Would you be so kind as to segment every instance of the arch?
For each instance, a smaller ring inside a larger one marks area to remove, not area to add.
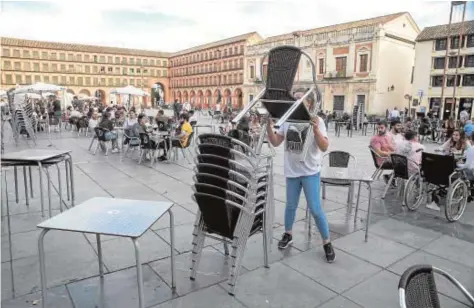
[[[71,94],[74,95],[75,95],[75,92],[71,89],[67,89],[67,91],[66,92]]]
[[[176,99],[176,91],[173,91],[172,94],[173,101],[174,100]]]
[[[102,104],[106,104],[106,95],[105,91],[101,89],[97,89],[94,93],[94,96],[99,99],[99,100]]]
[[[194,106],[196,103],[196,94],[194,90],[191,90],[189,96],[190,94],[190,102],[193,107],[194,107]]]
[[[181,91],[177,91],[177,94],[176,99],[181,102]]]
[[[78,94],[82,94],[86,96],[89,96],[90,98],[91,95],[89,90],[87,89],[81,89]]]
[[[202,90],[198,90],[197,95],[197,105],[199,108],[203,108],[202,107],[204,103],[203,91]]]
[[[223,101],[225,105],[230,107],[232,105],[231,90],[227,88],[224,91],[224,97]]]
[[[208,106],[206,107],[209,108],[210,108],[212,103],[212,94],[211,90],[207,89],[205,93],[205,100],[204,105]]]
[[[220,89],[216,89],[214,92],[214,105],[219,103],[219,105],[222,101],[222,94]]]
[[[164,104],[165,100],[165,87],[162,83],[158,82],[156,82],[152,85],[151,90],[151,99],[152,107],[158,106],[159,105]]]
[[[189,92],[185,91],[183,93],[183,102],[188,102],[188,93]]]
[[[243,96],[242,91],[240,88],[236,88],[234,91],[233,96],[233,107],[239,109],[239,110],[243,109]]]

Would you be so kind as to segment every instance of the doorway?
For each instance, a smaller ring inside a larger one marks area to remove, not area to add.
[[[460,98],[459,109],[458,107],[457,116],[457,120],[458,118],[459,120],[461,111],[466,110],[469,115],[469,117],[467,118],[471,119],[472,112],[472,108],[473,98]]]
[[[453,116],[452,110],[454,106],[455,100],[454,100],[451,98],[446,98],[444,104],[443,112],[443,116],[442,119],[445,120],[449,119],[452,115]]]

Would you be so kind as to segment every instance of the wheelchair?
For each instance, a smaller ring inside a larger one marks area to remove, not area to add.
[[[408,209],[414,211],[425,201],[428,203],[435,200],[440,206],[440,197],[445,199],[444,211],[446,219],[450,222],[454,222],[460,219],[466,209],[467,203],[473,200],[474,192],[474,183],[470,181],[464,171],[456,168],[456,161],[454,155],[445,155],[422,152],[421,173],[414,174],[407,180],[404,196],[404,202]]]

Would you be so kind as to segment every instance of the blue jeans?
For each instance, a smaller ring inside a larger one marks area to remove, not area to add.
[[[285,231],[291,231],[293,226],[301,192],[302,187],[303,188],[307,203],[313,217],[321,235],[324,240],[329,240],[329,229],[327,220],[324,212],[321,206],[320,193],[320,173],[313,175],[294,178],[286,178],[286,198],[285,221]]]

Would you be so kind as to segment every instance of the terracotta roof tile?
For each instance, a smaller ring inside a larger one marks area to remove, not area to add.
[[[349,22],[338,24],[322,27],[306,30],[298,31],[294,31],[290,33],[269,37],[260,43],[258,44],[264,44],[287,39],[293,38],[295,32],[296,33],[301,35],[312,34],[327,33],[329,32],[347,30],[349,29],[386,23],[405,14],[409,14],[406,11],[397,13],[361,20]]]
[[[253,35],[258,35],[257,32],[251,32],[249,33],[248,33],[229,38],[197,46],[177,52],[172,54],[171,57],[175,57],[194,52],[202,50],[220,46],[235,43],[237,42],[246,40]]]
[[[115,54],[119,55],[151,57],[166,58],[170,56],[170,53],[145,50],[112,47],[89,45],[67,43],[63,43],[42,41],[19,39],[17,38],[1,37],[1,45],[35,48],[60,50],[80,52],[95,53]]]
[[[433,40],[441,38],[446,38],[448,35],[448,30],[449,24],[441,25],[431,27],[427,27],[423,29],[416,39],[417,42],[422,41]],[[474,34],[474,20],[469,21],[465,21],[463,30],[464,34]],[[461,23],[452,23],[451,26],[451,35],[459,35],[461,28]]]

